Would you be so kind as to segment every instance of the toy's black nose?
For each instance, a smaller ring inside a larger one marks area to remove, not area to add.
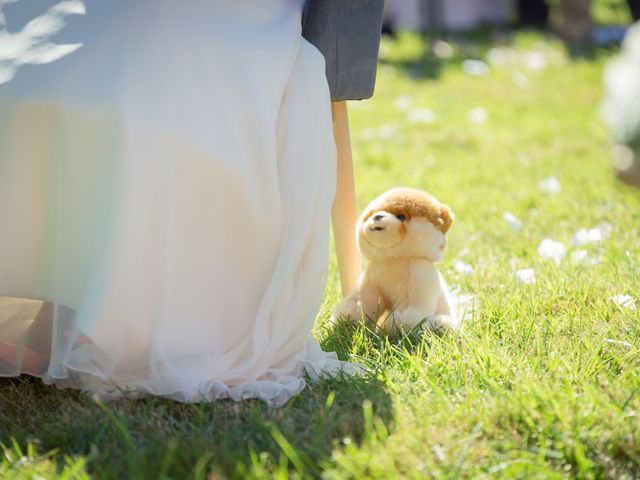
[[[373,220],[377,222],[378,221],[379,221],[384,218],[384,215],[380,214],[378,214],[373,217]]]

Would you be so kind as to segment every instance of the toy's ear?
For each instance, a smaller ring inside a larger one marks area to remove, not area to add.
[[[438,228],[442,231],[442,233],[446,234],[454,221],[455,216],[451,209],[445,204],[441,204],[440,211],[440,215],[439,219],[441,223]]]

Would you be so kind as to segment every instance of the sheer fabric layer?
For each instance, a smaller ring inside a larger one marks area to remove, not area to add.
[[[316,375],[345,368],[332,354],[322,352],[310,334],[322,294],[328,247],[328,220],[335,184],[335,147],[332,139],[329,100],[322,56],[300,37],[300,2],[285,0],[123,2],[87,2],[86,14],[71,17],[56,40],[63,44],[83,43],[79,49],[53,63],[21,66],[11,81],[0,86],[0,375],[34,374],[60,386],[79,388],[101,396],[153,394],[191,402],[227,397],[237,400],[256,397],[279,406],[304,388],[303,370]],[[38,16],[33,1],[13,4],[13,18]]]

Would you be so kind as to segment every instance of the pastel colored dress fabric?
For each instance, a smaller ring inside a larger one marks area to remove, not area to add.
[[[306,378],[350,370],[350,365],[321,350],[310,334],[323,294],[328,247],[329,216],[335,185],[335,149],[331,128],[330,100],[322,55],[301,36],[301,2],[294,0],[135,0],[0,0],[0,377],[30,373],[58,386],[78,388],[104,398],[153,394],[186,402],[255,398],[280,406],[304,388]]]

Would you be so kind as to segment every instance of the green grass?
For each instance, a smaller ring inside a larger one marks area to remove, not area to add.
[[[0,473],[1,478],[307,478],[323,476],[328,479],[357,478],[640,478],[640,311],[621,308],[610,298],[621,293],[640,298],[640,194],[617,183],[609,166],[608,136],[598,117],[602,69],[611,53],[599,50],[591,60],[570,61],[557,41],[538,34],[523,33],[502,40],[511,63],[491,69],[487,77],[471,77],[461,71],[462,58],[486,58],[490,42],[456,42],[454,56],[446,61],[424,58],[424,44],[416,37],[404,34],[395,42],[385,42],[375,99],[350,106],[360,206],[391,186],[410,185],[426,189],[451,206],[457,215],[442,272],[450,284],[475,295],[476,309],[462,333],[443,337],[410,335],[392,339],[346,325],[330,325],[327,320],[339,296],[334,262],[315,334],[324,348],[367,365],[368,373],[361,378],[328,379],[310,387],[279,410],[257,401],[183,405],[157,398],[98,405],[78,392],[58,391],[29,378],[0,379],[0,440],[3,444]],[[560,265],[540,259],[536,248],[544,237],[563,242],[572,253],[571,239],[577,229],[602,223],[610,223],[613,232],[604,241],[582,247],[599,263],[579,266],[565,259]],[[408,120],[410,108],[428,108],[436,115],[433,123],[413,123]],[[538,181],[556,175],[563,192],[549,196],[538,189]],[[547,61],[546,70],[529,72],[523,62],[532,52]],[[515,278],[516,269],[535,268],[536,284],[523,284]],[[469,122],[467,112],[476,107],[485,108],[489,118],[482,125]],[[501,216],[508,210],[524,222],[521,231],[513,232]],[[474,275],[464,276],[453,267],[458,258],[474,266]]]

